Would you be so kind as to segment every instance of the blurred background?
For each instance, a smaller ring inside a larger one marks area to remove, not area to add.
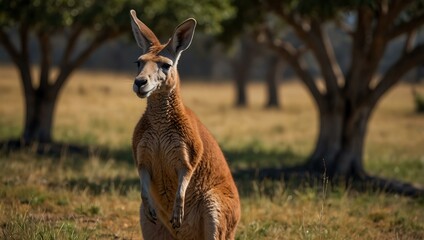
[[[0,191],[1,230],[5,239],[37,239],[46,237],[56,239],[139,239],[138,213],[139,195],[137,173],[133,163],[130,147],[133,128],[144,111],[147,102],[138,98],[132,92],[133,80],[137,73],[135,61],[141,52],[132,36],[129,11],[135,9],[139,18],[165,43],[179,22],[193,16],[199,23],[192,44],[182,55],[178,67],[182,82],[183,100],[199,117],[219,142],[232,170],[242,198],[242,219],[236,239],[424,239],[424,113],[424,0],[347,1],[293,0],[205,0],[155,0],[129,1],[125,0],[85,1],[61,0],[0,0]]]

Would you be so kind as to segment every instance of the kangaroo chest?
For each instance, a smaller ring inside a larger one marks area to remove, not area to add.
[[[148,130],[144,133],[140,142],[138,150],[141,154],[140,163],[146,167],[150,173],[151,177],[151,193],[157,205],[157,207],[165,211],[169,210],[172,208],[178,182],[177,170],[182,163],[185,152],[185,144],[181,135],[174,128],[165,128],[160,131],[155,131],[154,129]]]
[[[159,164],[173,165],[175,160],[176,160],[184,149],[185,145],[183,138],[180,133],[176,130],[172,128],[167,128],[160,131],[148,130],[144,133],[142,138],[139,144],[140,149],[139,150],[143,152],[145,159],[141,159],[142,161],[146,161],[152,164],[158,163]]]

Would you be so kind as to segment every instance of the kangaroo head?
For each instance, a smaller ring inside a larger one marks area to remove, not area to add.
[[[130,10],[132,30],[138,46],[142,49],[142,54],[138,58],[136,62],[138,66],[138,74],[135,78],[133,86],[133,91],[141,98],[149,97],[153,92],[170,91],[176,87],[178,79],[176,67],[181,53],[190,46],[193,36],[196,24],[196,20],[192,18],[187,19],[184,22],[177,26],[170,40],[165,44],[161,44],[155,34],[143,23],[138,19],[134,10]]]

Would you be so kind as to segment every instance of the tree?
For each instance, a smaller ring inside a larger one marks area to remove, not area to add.
[[[232,65],[235,90],[235,106],[240,107],[247,107],[247,85],[251,71],[254,66],[254,61],[259,57],[264,57],[266,61],[270,61],[266,65],[265,79],[267,86],[267,93],[268,98],[265,107],[278,107],[278,88],[277,75],[281,69],[279,68],[280,62],[278,58],[266,51],[266,47],[257,40],[259,32],[257,28],[260,27],[260,23],[264,18],[265,12],[257,8],[261,1],[253,0],[249,1],[241,0],[232,0],[232,4],[237,11],[236,14],[222,22],[223,30],[216,38],[226,46],[234,44],[234,41],[237,37],[239,48],[236,55],[232,60]]]
[[[267,70],[265,78],[267,86],[267,93],[268,99],[266,105],[267,108],[278,108],[279,106],[278,84],[279,76],[281,73],[281,62],[278,55],[274,54],[271,54],[267,59]]]
[[[264,75],[266,86],[267,99],[265,105],[266,108],[278,108],[279,106],[278,84],[279,76],[281,73],[281,61],[279,55],[269,51],[266,46],[257,40],[257,35],[258,31],[254,31],[250,34],[246,34],[240,37],[238,42],[239,48],[232,60],[232,66],[235,89],[235,106],[240,107],[247,107],[248,103],[247,90],[247,85],[257,60],[262,58],[264,61]]]
[[[173,29],[175,23],[189,17],[196,17],[201,27],[210,32],[219,31],[221,27],[216,23],[230,16],[233,12],[227,1],[216,1],[212,0],[200,2],[192,0],[171,1],[165,0],[156,0],[134,1],[127,0],[83,1],[59,0],[0,0],[0,43],[4,48],[19,71],[25,101],[25,116],[24,129],[21,139],[25,144],[35,142],[47,143],[52,141],[52,130],[55,106],[60,93],[73,71],[83,64],[93,52],[106,42],[124,34],[130,33],[129,9],[137,9],[145,22],[159,33]],[[37,39],[40,53],[40,59],[38,63],[40,71],[38,78],[31,74],[31,55],[34,51],[28,47],[32,38]],[[58,36],[64,36],[66,43],[64,49],[60,49],[63,53],[58,63],[53,62],[52,56],[53,48],[53,39]],[[59,69],[57,76],[52,74],[53,66]],[[80,45],[84,49],[78,50]]]
[[[256,55],[255,50],[255,46],[250,36],[244,36],[240,38],[239,43],[240,46],[237,54],[232,60],[232,66],[235,89],[236,98],[235,99],[235,106],[240,107],[247,107],[247,85],[249,78],[250,70],[252,69],[255,56]]]
[[[268,45],[283,57],[303,82],[313,98],[319,113],[319,132],[315,149],[307,162],[307,166],[311,172],[323,173],[325,167],[328,175],[331,179],[338,178],[362,180],[370,179],[363,166],[363,156],[364,142],[370,117],[380,100],[407,72],[424,62],[424,43],[418,43],[413,47],[408,47],[408,51],[400,51],[397,58],[392,60],[388,69],[382,69],[381,64],[390,43],[399,38],[420,27],[424,24],[424,6],[422,1],[404,0],[378,1],[290,1],[276,1],[266,0],[264,6],[278,18],[291,27],[302,46],[297,46],[278,37],[279,30],[268,26],[263,28],[263,33],[266,37]],[[345,72],[342,71],[326,29],[326,25],[329,21],[333,22],[341,29],[347,33],[351,40],[350,53],[350,64]],[[318,76],[313,76],[309,70],[310,66],[305,59],[304,52],[311,53],[320,72]],[[318,87],[318,78],[322,79],[325,86],[324,90]],[[388,182],[379,182],[384,185]]]

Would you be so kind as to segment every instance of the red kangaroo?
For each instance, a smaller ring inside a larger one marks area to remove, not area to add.
[[[196,24],[195,19],[187,19],[176,28],[172,37],[167,43],[161,44],[153,32],[137,18],[135,10],[130,10],[132,29],[137,43],[143,52],[137,61],[139,68],[133,86],[133,91],[141,98],[147,98],[147,108],[135,128],[133,135],[133,153],[140,177],[142,203],[140,209],[140,222],[144,239],[234,239],[236,230],[240,217],[240,204],[238,192],[227,163],[221,150],[216,141],[191,110],[183,104],[180,91],[180,81],[177,69],[178,60],[182,52],[188,48],[192,40]]]

